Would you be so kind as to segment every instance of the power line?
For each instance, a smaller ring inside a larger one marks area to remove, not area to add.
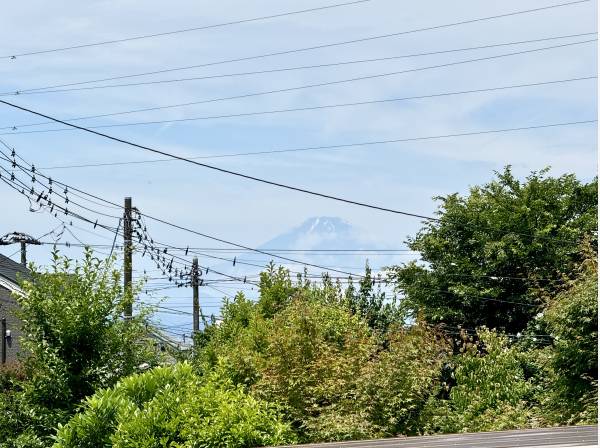
[[[1,100],[1,103],[48,119],[114,141],[183,161],[199,166],[223,173],[273,186],[298,192],[314,196],[354,205],[376,210],[433,221],[438,221],[440,219],[414,213],[384,207],[322,193],[273,181],[206,164],[188,158],[173,154],[106,134],[67,122],[61,120],[30,109]],[[589,124],[597,120],[588,120]]]
[[[101,212],[90,208],[77,202],[73,200],[68,198],[66,190],[65,189],[64,196],[57,192],[54,192],[55,195],[64,200],[66,204],[71,203],[83,209],[94,213],[99,215],[116,219],[119,219],[119,217]],[[37,183],[41,185],[45,190],[51,191],[51,186],[45,184],[35,177],[35,171],[33,171],[32,183]],[[19,164],[14,163],[14,167],[18,167],[25,175],[32,175],[26,168]],[[10,163],[11,159],[0,149],[0,160],[4,160]],[[12,173],[6,168],[0,166],[0,169],[4,170],[10,177]],[[19,179],[23,187],[28,189],[27,185]],[[0,142],[6,146],[4,142],[0,140]]]
[[[395,252],[406,253],[415,253],[419,252],[408,249],[271,249],[265,248],[264,250],[275,253],[310,253],[311,256],[318,255],[324,255],[335,256],[346,255],[353,256],[366,254],[367,255],[399,255]],[[232,248],[209,248],[195,247],[169,246],[170,248],[182,251],[189,249],[189,251],[220,252],[235,253],[240,252],[243,250]],[[104,248],[110,248],[112,244],[85,244],[81,246]],[[55,243],[50,241],[40,241],[40,243],[50,245]],[[120,248],[123,246],[117,245],[116,248]],[[77,246],[77,244],[72,244],[72,246]],[[60,245],[65,243],[57,243]]]
[[[257,55],[223,60],[184,67],[161,70],[136,74],[125,75],[74,83],[57,85],[52,87],[62,87],[115,80],[136,77],[163,73],[181,70],[203,67],[270,57],[275,56],[290,54],[357,43],[370,41],[421,32],[453,27],[468,24],[525,14],[590,2],[590,0],[578,0],[570,2],[555,4],[542,7],[524,10],[520,10],[502,14],[470,19],[444,24],[391,33],[325,44],[288,50],[280,51]],[[3,57],[6,58],[13,57],[13,55]]]
[[[288,271],[291,273],[300,275],[303,279],[316,280],[321,280],[325,277],[330,280],[347,280],[358,275],[358,281],[369,279],[377,283],[388,282],[381,274],[377,269],[371,268],[371,273],[369,277],[364,276],[359,273],[348,273],[343,276],[336,276],[328,274],[324,276],[324,274],[313,274],[301,272]],[[459,274],[445,273],[444,276],[478,279],[492,281],[515,280],[523,281],[532,283],[540,281],[551,282],[561,282],[565,281],[559,277],[553,278],[541,278],[498,275],[470,274]],[[262,271],[260,272],[246,275],[247,279],[259,279]],[[239,277],[226,280],[219,279],[220,282],[238,282],[242,281]],[[167,277],[151,277],[147,280],[163,280]],[[244,263],[248,265],[265,269],[264,266]],[[364,271],[365,267],[352,267],[350,268]],[[440,292],[440,290],[429,289],[431,291]],[[237,260],[240,265],[242,260]]]
[[[153,163],[173,161],[177,160],[192,161],[203,159],[212,159],[262,155],[312,151],[333,150],[346,150],[361,147],[410,142],[464,137],[491,134],[506,133],[548,128],[588,124],[597,122],[597,120],[585,120],[580,121],[535,125],[523,127],[505,128],[467,132],[395,139],[370,141],[331,145],[327,145],[258,151],[204,156],[198,156],[182,159],[178,157],[174,158],[121,162],[92,163],[91,164],[59,166],[44,168],[45,169],[82,168],[104,166],[110,166]]]
[[[8,185],[15,190],[29,199],[26,192],[30,188],[19,178],[11,176],[7,177],[2,178],[0,175],[0,180]],[[108,230],[111,230],[115,235],[115,239],[119,232],[118,227],[116,230],[112,230],[108,227],[102,224],[99,224],[97,219],[95,223],[91,220],[86,218],[71,211],[70,214],[89,223],[93,223],[94,227],[99,226]],[[63,224],[63,228],[71,234],[79,244],[79,246],[87,246],[71,231],[67,225],[67,223],[62,220],[58,218]],[[32,187],[30,193],[29,193],[34,199],[37,194],[38,198],[36,202],[39,203],[42,199],[42,195],[43,191],[38,194]],[[213,269],[211,271],[215,274],[227,277],[233,280],[237,280],[241,281],[241,278],[234,277],[227,275]],[[64,211],[66,215],[68,213],[66,207],[62,207],[54,202],[51,206]],[[13,168],[18,167],[25,173],[27,174],[27,172],[22,166],[13,161]],[[51,190],[39,180],[34,181],[32,177],[32,183],[36,182],[47,188],[50,193]],[[73,202],[75,204],[80,207],[84,208],[95,213],[101,213],[94,210],[85,207]],[[68,203],[67,197],[56,194],[65,200],[65,204],[69,204]],[[8,170],[0,165],[0,169],[1,169],[7,172],[7,174],[10,174]],[[188,260],[186,260],[179,257],[173,256],[171,253],[171,258],[181,258],[184,262]],[[67,247],[71,247],[71,244],[67,242],[63,244]],[[21,190],[16,186],[12,184],[21,184]],[[111,256],[109,254],[98,251],[100,253],[107,256]],[[38,175],[42,177],[46,177],[38,171]],[[42,203],[41,208],[47,208],[50,206],[48,205],[45,207]],[[159,263],[159,259],[158,256],[155,262]],[[8,160],[10,163],[10,158],[6,158],[3,160]],[[163,271],[168,268],[163,266]],[[176,286],[182,286],[176,282]],[[16,157],[16,154],[13,149],[13,153]],[[50,204],[50,200],[47,200],[48,204],[49,204]],[[57,217],[56,212],[53,216]],[[46,201],[46,198],[44,197],[43,201]],[[0,154],[5,155],[1,152],[0,150]],[[73,225],[71,221],[70,226]],[[19,159],[23,160],[20,156]],[[57,181],[56,184],[60,184]],[[50,210],[52,213],[52,208]],[[7,179],[11,179],[10,181]],[[67,191],[65,188],[65,192]]]
[[[434,93],[430,94],[420,95],[355,102],[303,107],[241,113],[194,117],[178,119],[144,121],[140,122],[126,123],[120,123],[101,125],[89,126],[90,129],[95,129],[173,123],[189,122],[194,121],[244,117],[251,116],[269,115],[281,113],[298,112],[346,107],[353,107],[367,105],[388,103],[420,99],[426,99],[467,94],[501,91],[512,89],[541,86],[597,79],[597,76],[589,76],[585,77],[581,77],[521,84],[466,90]],[[25,134],[70,131],[74,129],[66,127],[64,128],[35,130],[0,133],[0,135],[12,135]],[[114,164],[128,164],[147,163],[151,161],[133,161],[129,162],[119,162]],[[79,167],[113,165],[113,163],[108,164],[90,165],[76,165],[72,167]],[[7,129],[17,130],[19,126],[7,127],[0,127],[0,130]],[[71,166],[61,166],[57,167],[52,167],[49,169],[62,168],[70,168]],[[40,124],[32,124],[24,126],[36,126]],[[156,161],[170,160],[168,159],[160,159]],[[219,157],[217,156],[202,156],[205,157]]]
[[[141,213],[140,214],[163,224],[198,235],[203,237],[239,248],[269,256],[274,258],[281,259],[291,262],[302,263],[297,260],[271,253],[265,250],[255,249],[246,246],[209,235],[169,222],[165,220]],[[117,206],[117,204],[107,200],[65,184],[61,184],[64,186],[110,204]],[[348,273],[334,269],[330,269],[322,266],[310,263],[303,263],[304,265],[318,268],[325,271],[330,270],[346,274]],[[0,179],[18,192],[25,195],[24,191],[21,191],[9,183],[6,179],[0,178]],[[80,218],[87,222],[96,225],[97,223],[83,217]],[[526,236],[533,237],[534,235],[517,232],[517,234]],[[573,241],[560,240],[571,244]],[[549,237],[540,237],[547,240]],[[115,230],[109,229],[112,233]],[[430,220],[435,220],[435,218],[430,218]]]
[[[312,267],[320,269],[324,271],[330,271],[335,272],[349,276],[355,276],[362,277],[362,274],[354,274],[346,271],[297,260],[279,255],[273,254],[263,250],[246,248],[249,250],[290,262]],[[236,259],[226,258],[193,251],[189,251],[189,247],[184,250],[196,255],[219,259],[224,261],[233,262],[235,266]],[[246,278],[234,277],[224,274],[220,275],[231,277],[229,278],[240,281],[244,283],[251,283]],[[179,250],[183,250],[183,249],[157,242],[156,244],[172,249]],[[264,266],[254,264],[240,261],[240,264],[263,268]],[[140,215],[156,221],[158,221],[158,218],[153,218],[146,214],[140,213]],[[293,271],[289,271],[295,274],[303,274]],[[218,274],[221,274],[213,269],[212,271]],[[235,243],[228,243],[231,245],[235,245]],[[225,240],[221,240],[221,242],[225,242]],[[238,245],[238,247],[246,247],[242,246]]]
[[[165,32],[141,35],[124,38],[101,41],[92,43],[72,45],[64,47],[11,54],[11,55],[0,56],[0,59],[14,59],[18,57],[51,53],[98,46],[126,42],[171,35],[216,28],[246,23],[255,21],[259,21],[293,15],[319,11],[345,6],[354,5],[371,1],[372,0],[357,0],[348,2],[322,6],[308,9],[293,11],[250,18],[210,25],[174,30]]]
[[[403,70],[344,79],[303,85],[279,89],[275,89],[244,94],[168,105],[158,106],[108,113],[65,119],[65,121],[77,121],[123,115],[197,105],[232,100],[275,94],[327,86],[380,78],[402,74],[447,67],[520,55],[589,43],[598,41],[596,39],[581,41],[526,50],[484,57],[463,60]],[[53,121],[47,122],[32,123],[20,125],[7,126],[0,129],[10,129],[51,124]]]
[[[55,181],[57,184],[62,185],[66,188],[74,190],[91,197],[105,202],[112,205],[119,206],[112,202],[92,194],[63,183]],[[248,247],[240,245],[237,245],[237,247],[242,247],[248,250],[250,250],[264,254],[274,258],[281,259],[292,262],[297,262],[297,260],[288,257],[284,257],[264,251],[265,250],[252,249]],[[20,190],[15,186],[7,178],[0,177],[0,181],[6,183],[7,185],[26,197],[28,197],[25,192],[25,188]],[[87,222],[91,224],[98,225],[113,232],[116,230],[111,229],[104,225],[98,224],[98,221],[95,222],[75,213],[71,212],[72,215]],[[302,263],[307,266],[311,266],[317,268],[327,271],[328,268],[319,265],[308,263]],[[223,274],[213,269],[212,271],[218,275],[227,276],[227,277],[236,278],[225,274]],[[353,275],[346,272],[337,270],[335,269],[331,269],[332,271],[350,275]],[[66,213],[66,210],[67,209],[55,204],[53,205]],[[205,235],[205,237],[214,239],[221,242],[225,242],[225,240],[219,239],[215,239],[215,237],[210,237],[209,235]],[[38,175],[50,179],[46,176],[39,172],[38,171]],[[171,255],[172,258],[176,258],[183,259],[172,254]],[[228,244],[236,246],[236,243],[229,242]],[[148,215],[142,214],[138,212],[139,215],[149,217]],[[153,218],[154,220],[158,220],[158,218]],[[17,166],[16,161],[14,166]],[[25,187],[27,186],[24,183],[23,185]],[[188,260],[182,259],[186,262]],[[161,222],[166,223],[164,220]]]
[[[164,151],[156,149],[119,138],[67,122],[61,120],[2,100],[0,100],[0,103],[52,120],[65,125],[115,141],[134,147],[166,156],[227,174],[283,188],[337,201],[382,211],[430,220],[438,220],[437,218],[433,218],[417,214],[374,205],[346,199],[280,183],[213,166],[199,162],[180,156],[168,153]]]
[[[281,259],[292,262],[300,262],[296,260],[271,253],[265,250],[255,249],[236,243],[199,232],[167,221],[159,218],[153,217],[149,215],[139,213],[141,215],[170,226],[182,230],[235,247],[269,256],[274,258]],[[112,205],[118,207],[120,206],[112,202],[63,183],[57,182],[57,183],[76,191]],[[332,270],[325,267],[314,264],[304,263],[303,264],[325,270]],[[6,179],[0,179],[19,192],[25,195],[24,191],[20,191],[9,183]],[[528,234],[524,234],[517,232],[517,234],[532,237],[535,235]],[[82,217],[87,222],[95,225],[93,221]],[[425,218],[429,220],[439,220],[435,218]],[[540,237],[547,240],[549,237]],[[0,102],[5,103],[7,102],[0,100]],[[20,106],[13,106],[22,109]],[[346,272],[336,271],[346,274]],[[94,131],[90,131],[88,132],[97,133]],[[110,229],[112,233],[115,230]],[[568,241],[570,244],[574,241]],[[550,238],[556,240],[556,238]],[[566,242],[566,240],[560,240]]]
[[[539,42],[585,36],[596,35],[596,32],[583,33],[557,36],[518,41],[507,42],[451,49],[408,54],[404,55],[375,58],[364,59],[300,66],[287,67],[253,71],[210,75],[173,79],[160,80],[81,87],[75,87],[60,89],[52,86],[24,89],[20,89],[0,93],[0,96],[25,95],[55,93],[78,91],[84,91],[125,87],[152,85],[184,82],[242,76],[266,74],[300,70],[323,68],[365,63],[378,62],[434,55],[477,50]]]
[[[68,186],[65,185],[64,197],[57,193],[54,194],[63,199],[66,207],[62,207],[54,202],[48,197],[52,195],[52,180],[38,171],[31,164],[31,181],[32,185],[31,188],[22,180],[0,165],[0,169],[4,170],[9,175],[4,177],[0,176],[0,180],[27,198],[30,203],[30,210],[33,211],[32,206],[32,201],[37,195],[37,199],[35,202],[39,204],[40,209],[49,208],[51,214],[54,207],[68,214],[67,207],[69,201],[67,196]],[[11,148],[3,142],[6,147],[12,151],[12,160],[0,150],[0,154],[3,155],[5,160],[12,164],[13,170],[18,167],[24,174],[29,175],[29,171],[24,167],[16,162],[17,157],[25,163],[24,159],[17,155],[15,150]],[[94,228],[98,225],[103,228],[110,230],[115,233],[115,239],[119,233],[119,229],[113,230],[102,224],[98,224],[98,219],[94,222],[78,214],[71,211],[71,215],[90,223],[94,223]],[[171,273],[171,267],[174,259],[177,258],[186,262],[188,261],[170,253],[171,262],[167,263],[163,255],[163,274],[166,269]],[[64,230],[68,231],[82,247],[84,243],[67,227],[67,223],[58,218],[62,222]],[[212,269],[213,273],[218,275],[227,277],[232,280],[241,281],[241,278],[231,276]],[[35,191],[34,186],[37,182],[44,188],[48,190],[48,194],[44,196],[44,189],[39,192]],[[50,185],[46,185],[34,176],[36,172],[39,177],[47,178]],[[76,205],[92,212],[102,214],[102,213],[73,202]],[[157,263],[157,267],[160,267],[160,257],[158,253],[155,260],[151,255],[151,259]],[[151,240],[146,233],[146,227],[143,227],[144,241]],[[177,280],[175,282],[177,287],[182,286]],[[144,242],[144,253],[145,255],[147,246]],[[154,247],[150,244],[150,251],[154,251]],[[65,245],[71,247],[70,243],[66,242]],[[141,242],[142,235],[138,234]],[[138,228],[142,229],[138,222]],[[114,246],[114,241],[110,251]],[[246,278],[242,281],[246,283]],[[252,284],[254,282],[250,281],[248,283]],[[57,186],[61,183],[56,182]],[[53,216],[57,217],[56,212]],[[109,256],[109,254],[103,253],[105,255]],[[171,275],[168,280],[171,281]],[[108,200],[104,202],[110,203]],[[159,249],[155,249],[160,253]],[[29,191],[29,196],[26,192]],[[52,202],[52,207],[49,206]],[[174,272],[177,273],[177,268]],[[72,226],[72,222],[69,224]],[[208,267],[206,267],[208,273]]]
[[[311,257],[318,256],[340,257],[379,256],[391,257],[400,256],[415,256],[419,251],[406,250],[402,249],[397,251],[384,250],[380,251],[376,249],[366,251],[349,249],[340,251],[329,251],[321,252],[312,249],[304,250],[279,250],[263,249],[273,254],[278,253],[285,254],[308,253]],[[46,241],[40,241],[40,245],[61,246],[78,247],[89,247],[95,249],[108,249],[112,247],[111,244],[69,243]],[[185,252],[187,249],[189,253],[201,255],[210,258],[218,258],[231,263],[232,258],[223,258],[209,255],[213,250],[206,251],[201,248],[187,247],[178,247],[167,245],[171,249]],[[264,265],[249,264],[252,263],[260,263],[265,260],[237,258],[235,263],[264,267]],[[233,254],[241,252],[250,252],[232,248],[221,251],[216,252]],[[362,270],[365,266],[335,266],[333,268]],[[292,264],[304,265],[303,261],[298,261]],[[374,271],[381,271],[381,268],[370,267]],[[114,249],[122,249],[122,245],[116,245]],[[151,270],[144,270],[147,272],[154,272]],[[84,231],[87,229],[79,228],[80,230]],[[156,273],[162,270],[155,270]],[[78,226],[71,226],[76,228]]]

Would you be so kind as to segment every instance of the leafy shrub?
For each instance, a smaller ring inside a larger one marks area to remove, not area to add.
[[[453,376],[455,384],[451,387],[448,398],[432,398],[422,416],[424,428],[427,432],[473,432],[522,428],[533,424],[533,412],[528,402],[534,391],[533,384],[526,377],[524,367],[526,356],[515,347],[509,347],[507,337],[484,329],[478,332],[479,339],[478,343],[467,345],[464,353],[455,356]]]
[[[379,350],[376,356],[367,364],[360,382],[362,405],[369,410],[369,419],[380,428],[383,434],[389,436],[401,434],[407,435],[421,432],[419,419],[422,411],[431,395],[436,392],[442,367],[447,362],[451,347],[440,334],[423,325],[415,325],[407,329],[392,327],[388,333],[385,349]]]
[[[282,423],[275,408],[249,396],[243,390],[220,377],[217,370],[207,377],[197,377],[189,364],[181,363],[171,367],[161,367],[126,378],[113,387],[99,392],[87,399],[81,413],[75,415],[68,424],[59,428],[55,448],[88,448],[103,446],[119,448],[132,447],[178,447],[182,448],[219,447],[249,447],[293,442],[294,438],[288,426]]]
[[[222,311],[223,320],[205,329],[196,339],[199,343],[195,364],[205,373],[217,368],[236,384],[241,384],[253,395],[279,405],[302,441],[336,441],[416,432],[416,417],[435,387],[439,370],[448,348],[434,333],[422,327],[402,329],[402,320],[394,303],[386,301],[383,295],[372,291],[373,282],[369,270],[357,289],[350,287],[344,292],[340,285],[325,278],[320,286],[301,278],[294,284],[290,279],[288,271],[271,266],[261,277],[261,297],[256,303],[239,294],[231,301],[225,301]]]
[[[545,372],[547,380],[544,385],[544,394],[542,400],[543,417],[551,424],[597,424],[598,370],[598,287],[597,266],[594,259],[590,259],[583,265],[580,277],[572,283],[569,288],[557,295],[540,318],[540,327],[545,328],[554,338],[554,343],[546,352],[546,360],[548,367]]]
[[[110,268],[111,260],[102,261],[94,257],[91,250],[86,250],[84,261],[72,263],[68,258],[53,254],[53,264],[49,272],[40,272],[34,267],[29,280],[22,281],[24,296],[18,298],[21,309],[24,332],[27,336],[22,343],[31,355],[27,360],[27,366],[46,387],[51,386],[43,377],[47,374],[55,375],[52,382],[64,385],[65,390],[52,390],[47,398],[55,405],[77,402],[98,388],[111,386],[120,378],[134,372],[141,363],[155,361],[156,355],[146,338],[144,314],[125,321],[122,317],[124,307],[133,300],[131,293],[123,291],[119,272]]]
[[[26,356],[23,363],[24,373],[10,380],[11,387],[4,386],[4,392],[0,399],[0,432],[7,446],[49,446],[57,424],[67,422],[82,399],[99,388],[113,386],[118,379],[136,371],[138,365],[145,363],[156,364],[159,360],[145,330],[145,318],[143,314],[126,321],[122,317],[123,307],[132,300],[132,294],[123,292],[119,272],[112,269],[111,260],[102,261],[94,257],[90,250],[86,250],[84,260],[75,262],[54,252],[52,267],[44,272],[31,265],[31,277],[20,282],[24,295],[15,296],[20,306],[23,335],[21,342]]]
[[[249,300],[240,292],[231,300],[225,300],[221,308],[222,321],[217,324],[207,326],[204,331],[195,335],[196,350],[194,352],[194,364],[203,372],[209,372],[218,365],[222,373],[226,375],[234,384],[241,384],[248,388],[255,383],[259,374],[259,355],[264,351],[265,339],[268,323],[263,317],[259,305]]]
[[[261,357],[259,378],[252,390],[260,397],[281,404],[284,408],[287,417],[305,440],[339,440],[370,437],[379,433],[368,419],[368,415],[356,402],[358,392],[358,380],[362,374],[362,370],[377,349],[376,340],[371,336],[366,323],[343,307],[319,303],[298,298],[277,314],[269,324],[269,331],[266,337],[266,347]]]

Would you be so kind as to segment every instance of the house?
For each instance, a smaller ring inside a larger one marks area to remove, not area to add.
[[[19,352],[19,341],[21,333],[21,328],[20,321],[17,315],[19,307],[13,296],[14,293],[20,293],[19,283],[19,279],[29,275],[29,270],[24,266],[3,255],[0,254],[0,345],[0,364],[14,363],[18,361],[17,356]]]

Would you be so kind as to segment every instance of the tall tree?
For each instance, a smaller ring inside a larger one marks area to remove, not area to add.
[[[572,276],[583,257],[581,250],[582,240],[597,241],[597,178],[588,184],[578,181],[574,175],[550,177],[547,169],[532,173],[522,182],[513,175],[509,166],[489,183],[471,188],[468,195],[453,194],[435,198],[441,202],[438,212],[439,220],[426,223],[423,229],[407,241],[410,248],[420,252],[423,263],[414,262],[390,268],[389,275],[405,298],[404,302],[414,315],[418,315],[430,323],[442,323],[473,328],[483,325],[513,333],[523,329],[544,303],[544,297]]]

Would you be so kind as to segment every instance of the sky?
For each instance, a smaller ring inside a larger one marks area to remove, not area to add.
[[[452,50],[596,32],[597,2],[589,1],[528,13],[312,50],[228,63],[222,61],[432,27],[557,4],[550,1],[481,2],[476,0],[401,2],[390,0],[372,0],[333,8],[120,43],[0,59],[0,99],[62,119],[205,101],[201,104],[77,121],[82,126],[97,126],[238,114],[419,96],[590,77],[597,74],[597,44],[592,42],[460,64],[456,62],[596,39],[591,35],[462,51]],[[198,231],[255,248],[311,218],[321,216],[338,217],[356,228],[361,241],[371,241],[374,247],[400,248],[421,226],[419,219],[363,208],[261,184],[179,161],[57,169],[61,166],[151,160],[161,156],[79,131],[27,132],[63,128],[59,125],[21,127],[44,119],[0,105],[0,138],[46,175],[119,204],[128,195],[141,211]],[[592,123],[527,130],[329,149],[198,159],[203,163],[311,190],[417,214],[430,215],[437,209],[433,196],[467,192],[470,186],[488,181],[508,163],[520,177],[549,166],[553,175],[573,173],[586,182],[596,175],[597,124]],[[596,78],[554,84],[345,107],[97,129],[113,136],[187,157],[195,157],[415,138],[593,120],[597,118]],[[5,56],[210,25],[342,3],[342,0],[274,0],[199,2],[176,0],[166,3],[159,1],[35,1],[6,3],[0,21],[0,56]],[[80,87],[222,75],[385,58],[379,61],[137,86],[13,95],[18,91],[194,65],[205,67],[75,86]],[[39,237],[61,224],[45,212],[30,213],[28,201],[1,183],[0,197],[4,210],[0,234],[18,230]],[[148,229],[155,239],[177,246],[215,247],[215,242],[153,222]],[[60,239],[111,244],[113,235],[76,222]],[[48,245],[30,250],[30,259],[42,265],[50,259]],[[333,82],[329,85],[216,101],[221,98]],[[94,209],[117,215],[121,212],[94,204]],[[10,256],[19,248],[7,245],[0,252]],[[80,249],[62,249],[75,258]],[[105,217],[107,224],[116,226],[117,219]],[[393,57],[438,52],[434,54],[389,59]],[[338,81],[362,77],[372,78],[347,82]]]

